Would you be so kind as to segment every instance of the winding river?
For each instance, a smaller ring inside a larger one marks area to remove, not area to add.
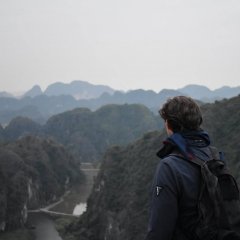
[[[51,211],[59,213],[70,214],[74,215],[79,216],[86,210],[87,204],[86,206],[87,199],[91,191],[93,185],[94,179],[98,172],[98,169],[94,168],[91,163],[85,163],[81,165],[81,170],[85,173],[86,177],[86,181],[84,184],[77,186],[72,189],[70,193],[65,196],[62,201],[52,207],[43,209],[49,211]],[[35,213],[33,212],[29,214],[28,220],[29,224],[35,226],[34,232],[37,240],[62,240],[55,228],[54,222],[45,213],[37,212]]]

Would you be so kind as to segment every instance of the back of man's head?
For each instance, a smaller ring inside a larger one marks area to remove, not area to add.
[[[172,98],[167,100],[167,101],[162,107],[159,111],[160,114],[163,119],[168,122],[169,127],[171,128],[173,132],[179,132],[185,130],[199,130],[200,126],[202,122],[202,115],[199,107],[195,101],[192,98],[184,96],[179,96]]]

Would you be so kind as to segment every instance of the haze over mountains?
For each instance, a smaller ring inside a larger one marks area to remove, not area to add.
[[[76,100],[81,99],[85,99],[96,98],[100,96],[104,93],[107,93],[112,94],[115,90],[107,86],[101,85],[94,85],[84,81],[73,81],[69,84],[65,83],[57,82],[49,85],[44,92],[41,90],[40,86],[36,85],[34,86],[23,95],[33,97],[43,94],[50,96],[69,95],[73,96]]]
[[[79,107],[85,107],[94,110],[108,104],[142,104],[146,106],[155,113],[166,99],[178,95],[187,95],[203,102],[211,102],[225,98],[229,98],[238,95],[240,92],[240,87],[228,87],[226,86],[213,91],[204,86],[198,85],[189,85],[177,90],[167,89],[163,89],[157,93],[151,90],[145,90],[139,89],[126,92],[115,90],[107,86],[101,85],[95,85],[82,81],[74,81],[68,84],[60,83],[55,83],[48,86],[44,92],[39,86],[35,86],[25,93],[22,97],[18,99],[5,92],[0,92],[0,122],[3,126],[7,125],[12,118],[19,116],[28,117],[40,123],[45,123],[47,119],[53,115]]]
[[[112,104],[103,107],[93,112],[85,108],[79,108],[52,116],[44,125],[41,125],[28,118],[21,117],[17,117],[11,120],[9,124],[4,128],[2,128],[0,123],[0,143],[6,141],[13,141],[27,135],[46,137],[51,137],[56,141],[64,145],[67,150],[69,150],[78,162],[89,162],[98,161],[109,146],[116,145],[124,145],[142,136],[146,132],[155,130],[160,128],[162,124],[160,118],[156,116],[145,106],[136,104],[132,104],[116,105]]]
[[[35,97],[43,94],[49,96],[72,95],[76,100],[83,99],[90,99],[97,98],[106,93],[111,95],[115,92],[120,92],[126,94],[129,92],[135,92],[141,89],[130,90],[126,92],[120,90],[114,89],[108,86],[104,85],[96,85],[83,81],[79,80],[75,80],[70,83],[66,83],[58,82],[51,84],[47,87],[44,92],[39,85],[35,85],[30,89],[25,92],[21,97]],[[202,85],[191,84],[178,89],[170,89],[176,91],[194,98],[198,100],[210,102],[217,99],[228,98],[236,96],[240,93],[240,86],[236,87],[232,87],[224,86],[220,88],[214,90],[210,90],[210,89]],[[10,93],[4,92],[0,92],[0,97],[15,97]],[[143,91],[157,93],[151,90],[150,91],[146,90],[140,90]]]

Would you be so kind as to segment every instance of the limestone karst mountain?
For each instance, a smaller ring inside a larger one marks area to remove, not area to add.
[[[15,229],[19,227],[23,227],[26,220],[26,211],[29,209],[35,209],[48,204],[60,196],[75,182],[80,180],[82,175],[79,169],[79,166],[69,152],[67,152],[63,146],[49,139],[44,139],[37,137],[27,136],[18,140],[5,143],[0,145],[0,223],[1,231]]]
[[[27,93],[26,91],[23,96],[26,97],[35,97],[39,95],[43,94],[41,87],[38,85],[33,86],[29,91],[28,89]]]
[[[49,85],[43,93],[49,96],[69,95],[73,96],[76,100],[83,99],[97,98],[100,96],[104,93],[107,93],[112,94],[115,90],[107,86],[103,85],[97,85],[91,84],[85,81],[76,80],[69,83],[63,83],[59,82],[55,83]]]

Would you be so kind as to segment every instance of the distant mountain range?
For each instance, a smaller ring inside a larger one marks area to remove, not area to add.
[[[84,81],[76,80],[68,84],[66,83],[57,82],[52,84],[48,86],[44,92],[41,90],[40,86],[36,85],[24,94],[24,97],[28,96],[30,97],[34,97],[39,95],[44,94],[48,96],[53,96],[70,95],[74,97],[76,99],[87,99],[96,98],[100,96],[104,93],[107,93],[112,94],[115,90],[107,86],[101,85],[94,85]]]
[[[116,92],[112,95],[106,93],[95,99],[85,99],[77,100],[69,95],[54,96],[40,95],[33,97],[25,97],[20,99],[0,97],[0,123],[4,126],[8,124],[12,119],[18,116],[27,117],[32,119],[40,123],[44,123],[48,118],[56,114],[60,113],[80,107],[88,108],[91,110],[95,110],[105,105],[114,104],[141,104],[146,106],[154,112],[156,113],[159,108],[166,99],[173,96],[180,95],[182,93],[172,90],[163,90],[158,94],[152,91],[137,90],[124,93],[120,92]]]
[[[95,110],[105,105],[112,104],[142,104],[146,106],[155,113],[156,113],[167,98],[179,95],[187,95],[202,102],[211,102],[225,98],[230,98],[239,94],[240,94],[240,87],[228,87],[226,86],[213,91],[204,86],[198,85],[188,85],[182,88],[176,90],[164,89],[157,93],[151,90],[145,90],[139,89],[126,92],[121,91],[117,91],[107,86],[99,85],[95,85],[82,81],[74,81],[68,84],[60,83],[56,83],[49,85],[45,91],[43,92],[39,86],[35,86],[24,94],[22,98],[18,99],[14,98],[5,92],[0,93],[0,122],[4,127],[13,118],[19,116],[28,117],[40,123],[44,123],[47,119],[53,115],[80,107],[84,107]]]
[[[187,95],[195,99],[205,102],[212,102],[215,100],[219,100],[225,98],[230,98],[238,95],[239,93],[240,95],[240,86],[236,87],[232,87],[224,86],[220,88],[214,90],[210,90],[210,89],[204,86],[198,85],[188,85],[183,88],[178,89],[178,91],[179,91],[185,95]]]
[[[144,94],[146,98],[150,97],[159,93],[152,91],[139,89],[131,91],[126,92],[113,89],[111,87],[104,85],[96,85],[83,81],[79,80],[75,80],[70,83],[64,83],[58,82],[51,84],[47,87],[45,91],[42,91],[41,87],[37,85],[34,86],[23,94],[22,97],[35,97],[41,95],[53,96],[70,95],[77,100],[88,99],[96,99],[100,97],[100,99],[105,99],[117,92],[117,95],[114,96],[114,98],[118,98],[119,94],[123,94],[136,93],[136,92]],[[205,86],[201,85],[191,84],[184,87],[175,90],[171,89],[164,89],[164,91],[174,91],[178,94],[187,95],[195,99],[205,102],[211,102],[225,98],[230,98],[236,96],[240,93],[240,86],[236,87],[223,86],[223,87],[213,90],[211,90]],[[0,92],[0,97],[14,97],[12,94],[5,92]]]

